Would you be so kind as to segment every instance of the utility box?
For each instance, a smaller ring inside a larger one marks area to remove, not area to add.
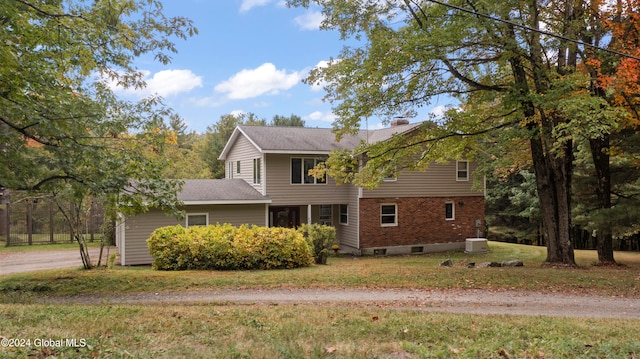
[[[488,244],[486,238],[467,238],[465,245],[465,253],[474,254],[482,254],[487,253],[488,249]]]

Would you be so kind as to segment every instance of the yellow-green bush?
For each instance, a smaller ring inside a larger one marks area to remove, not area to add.
[[[327,259],[329,252],[330,246],[335,243],[336,237],[336,231],[335,227],[315,223],[313,224],[303,224],[297,229],[305,238],[313,253],[315,264],[326,264]]]
[[[185,228],[179,225],[159,228],[155,230],[147,240],[151,255],[154,257],[153,268],[161,270],[209,269],[223,270],[238,269],[265,269],[292,268],[310,265],[313,261],[313,256],[310,248],[301,233],[293,229],[249,226],[235,227],[229,224]]]

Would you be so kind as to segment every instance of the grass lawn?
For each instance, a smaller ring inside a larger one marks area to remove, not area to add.
[[[35,297],[81,294],[103,294],[125,292],[191,290],[221,288],[314,287],[455,288],[514,289],[629,296],[640,298],[640,253],[615,253],[621,267],[594,267],[595,252],[579,250],[576,254],[580,269],[552,268],[544,265],[545,248],[491,242],[489,254],[472,256],[461,253],[448,253],[395,257],[366,258],[330,257],[328,265],[291,270],[231,272],[202,271],[158,272],[147,267],[83,270],[62,270],[0,276],[0,333],[0,337],[31,340],[30,347],[0,347],[0,357],[115,358],[211,358],[488,358],[636,358],[640,356],[640,320],[591,319],[428,313],[415,308],[394,309],[370,304],[302,305],[235,304],[227,303],[158,305],[53,305],[33,304]],[[465,267],[467,262],[500,261],[521,258],[526,267],[471,269]],[[450,268],[437,266],[444,259],[452,259],[455,265]],[[72,346],[66,339],[76,339],[76,347]]]

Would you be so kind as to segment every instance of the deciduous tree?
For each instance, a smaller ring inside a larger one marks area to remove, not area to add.
[[[334,104],[338,119],[335,124],[338,136],[358,130],[363,119],[374,116],[390,119],[396,116],[414,113],[416,108],[427,105],[434,99],[445,95],[457,99],[462,105],[460,110],[450,110],[437,126],[426,124],[418,135],[360,147],[358,153],[367,153],[369,160],[363,167],[349,166],[358,173],[342,177],[362,185],[375,185],[385,168],[425,169],[431,161],[474,156],[480,150],[477,137],[508,130],[519,141],[527,144],[536,178],[536,184],[547,246],[547,262],[575,265],[571,232],[572,182],[575,137],[598,138],[616,126],[621,109],[590,92],[590,76],[576,70],[584,58],[584,44],[578,43],[592,27],[593,15],[590,2],[561,0],[515,1],[454,1],[410,0],[400,1],[290,0],[289,4],[297,6],[321,5],[324,17],[323,28],[338,30],[344,39],[355,38],[354,45],[347,45],[329,66],[312,71],[308,82],[326,83],[327,99]],[[494,145],[508,152],[512,138]],[[349,156],[344,154],[334,164],[345,163]]]
[[[118,196],[117,202],[125,211],[143,210],[149,206],[175,208],[178,182],[162,179],[160,163],[147,159],[141,150],[151,147],[161,151],[165,139],[154,130],[175,114],[156,97],[146,98],[136,103],[117,98],[111,89],[114,84],[124,87],[137,88],[143,87],[142,73],[136,69],[134,60],[142,56],[150,56],[165,64],[171,60],[170,54],[176,51],[173,38],[184,39],[195,34],[196,30],[187,18],[168,18],[163,14],[161,1],[152,0],[101,0],[91,1],[57,0],[7,0],[0,7],[0,140],[0,187],[24,190],[58,192],[63,188],[78,198],[88,195],[103,195]]]

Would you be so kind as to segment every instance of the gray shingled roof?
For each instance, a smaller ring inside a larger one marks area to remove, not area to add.
[[[356,135],[345,136],[340,142],[336,142],[335,135],[331,129],[298,127],[254,126],[245,125],[239,126],[239,129],[264,152],[329,152],[338,148],[354,149],[362,142],[377,142],[389,139],[393,134],[406,132],[419,126],[422,123],[416,123],[412,124],[402,125],[376,130],[362,130]]]
[[[342,139],[341,142],[336,142],[335,135],[330,129],[295,127],[255,126],[247,126],[243,125],[238,128],[244,133],[264,152],[275,151],[307,151],[328,152],[335,149],[342,148],[354,148],[360,143],[361,138],[354,136],[349,136]]]
[[[270,203],[270,198],[261,194],[245,181],[241,179],[190,179],[185,181],[182,191],[178,195],[178,199],[182,201],[186,204],[195,204],[192,202],[197,202],[202,204],[231,203],[237,202],[240,203]]]

